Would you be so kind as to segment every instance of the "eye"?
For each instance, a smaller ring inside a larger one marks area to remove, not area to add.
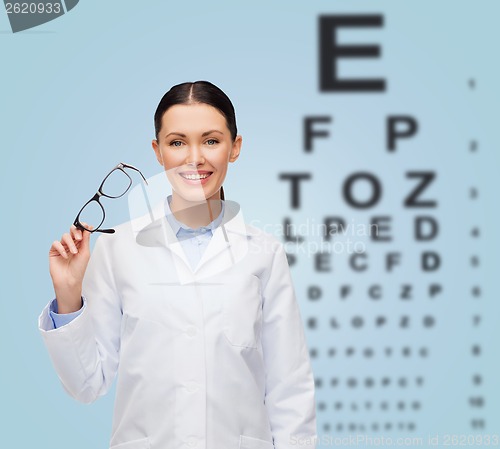
[[[208,142],[215,142],[211,145],[214,145],[218,143],[218,140],[214,139],[211,139],[207,140],[207,142],[210,146],[211,144]]]
[[[176,147],[182,146],[181,145],[183,143],[177,140],[173,141],[168,145]],[[179,145],[177,145],[178,143]]]

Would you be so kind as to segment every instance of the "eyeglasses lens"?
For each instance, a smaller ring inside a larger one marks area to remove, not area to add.
[[[79,220],[83,227],[85,227],[84,223],[91,225],[95,229],[99,227],[103,223],[104,219],[104,213],[102,209],[97,201],[92,201],[87,204],[81,212],[79,216]]]
[[[102,193],[107,196],[114,198],[120,197],[126,193],[132,182],[129,176],[123,171],[119,169],[115,169],[107,176],[103,184]]]

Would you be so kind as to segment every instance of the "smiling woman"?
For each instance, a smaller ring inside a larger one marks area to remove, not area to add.
[[[38,326],[65,391],[77,400],[89,403],[106,394],[117,376],[116,398],[110,449],[170,449],[184,447],[211,449],[267,449],[293,447],[315,448],[316,426],[314,381],[303,326],[284,247],[274,236],[244,222],[239,204],[223,197],[222,188],[229,164],[238,160],[243,139],[237,132],[234,109],[228,97],[217,87],[205,80],[174,86],[161,100],[155,114],[155,138],[152,143],[157,162],[161,164],[173,190],[160,205],[160,217],[137,232],[131,221],[117,226],[114,234],[103,234],[97,239],[91,258],[89,247],[90,232],[74,228],[51,246],[49,254],[50,270],[56,296],[41,312]],[[294,441],[308,441],[303,447]]]

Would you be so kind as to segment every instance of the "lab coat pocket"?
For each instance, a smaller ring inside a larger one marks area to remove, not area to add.
[[[149,449],[150,445],[149,438],[145,437],[147,438],[143,438],[111,446],[110,447],[109,449]]]
[[[260,342],[262,311],[260,280],[256,275],[246,275],[233,277],[230,282],[226,283],[223,290],[223,320],[224,332],[229,342],[234,346],[253,348],[257,348]]]
[[[240,435],[240,440],[239,449],[274,449],[274,443],[270,442],[257,438],[244,435]]]

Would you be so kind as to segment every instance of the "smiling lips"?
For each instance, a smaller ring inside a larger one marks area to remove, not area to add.
[[[207,179],[213,172],[207,171],[202,171],[187,171],[179,173],[180,176],[189,181],[202,181]]]

